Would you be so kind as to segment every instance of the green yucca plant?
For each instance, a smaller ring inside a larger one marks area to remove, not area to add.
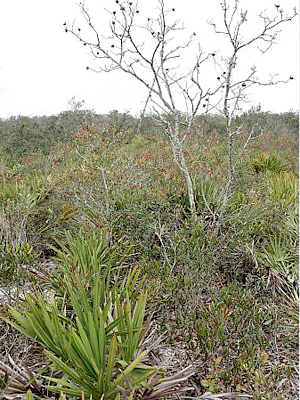
[[[120,243],[112,246],[109,244],[107,236],[105,232],[100,233],[92,232],[87,235],[80,229],[75,235],[65,230],[65,241],[56,239],[58,246],[51,246],[57,255],[53,258],[58,268],[51,278],[51,284],[57,292],[63,295],[64,291],[64,281],[66,276],[73,282],[74,287],[78,287],[77,280],[85,282],[84,290],[89,294],[91,288],[99,284],[99,294],[102,304],[105,299],[105,293],[111,293],[114,295],[116,288],[118,293],[123,299],[125,291],[129,292],[132,299],[136,297],[144,283],[146,276],[141,276],[141,270],[136,267],[129,269],[126,262],[132,253],[133,246]]]
[[[293,242],[292,237],[280,235],[270,238],[265,246],[261,250],[256,252],[256,256],[258,261],[269,269],[269,275],[274,281],[278,289],[288,298],[290,302],[294,303],[298,306],[299,299],[298,292],[298,262],[296,237]]]
[[[9,312],[10,318],[4,318],[8,323],[27,336],[39,342],[44,349],[45,354],[51,363],[50,367],[55,376],[58,372],[60,377],[47,376],[50,382],[56,383],[46,386],[48,390],[54,392],[62,392],[76,397],[91,396],[96,399],[106,399],[115,398],[119,392],[129,393],[136,390],[147,388],[147,380],[158,371],[157,368],[143,364],[142,360],[146,357],[147,351],[141,349],[142,342],[149,324],[143,325],[144,319],[146,300],[147,295],[143,290],[135,301],[131,302],[127,293],[126,300],[114,303],[108,293],[104,308],[100,307],[100,302],[97,286],[93,292],[93,298],[91,304],[83,289],[83,284],[78,280],[78,290],[73,289],[70,281],[66,281],[66,297],[62,299],[52,294],[50,301],[43,299],[41,295],[26,295],[23,312],[18,311],[15,307],[10,307]],[[67,297],[70,301],[69,307],[65,306]]]
[[[0,245],[11,245],[15,247],[27,242],[28,230],[30,230],[29,223],[31,216],[37,214],[37,208],[41,202],[43,202],[47,194],[51,189],[48,183],[42,181],[37,178],[33,178],[30,183],[24,180],[20,182],[6,182],[0,189]],[[1,255],[1,248],[0,250],[0,257]]]
[[[228,200],[227,206],[228,210],[233,211],[235,211],[248,206],[247,202],[247,198],[245,194],[238,190],[238,191],[233,192],[230,196]]]
[[[277,155],[273,153],[269,154],[268,154],[265,160],[265,162],[266,170],[274,172],[279,173],[283,172],[287,170],[287,166],[283,163]]]
[[[119,272],[124,259],[122,254],[117,257],[117,249],[112,248],[110,254],[105,236],[93,234],[85,238],[81,231],[76,237],[67,232],[67,245],[60,243],[61,248],[57,252],[56,260],[59,268],[58,276],[54,278],[50,297],[39,294],[26,294],[20,308],[11,306],[4,320],[25,335],[38,342],[43,347],[44,352],[50,363],[42,376],[49,383],[45,388],[50,392],[62,393],[76,398],[107,399],[133,398],[137,395],[144,398],[153,399],[177,393],[180,387],[193,372],[184,370],[170,378],[161,378],[162,371],[157,367],[145,364],[148,353],[145,342],[150,326],[150,316],[145,322],[145,313],[147,294],[143,287],[144,278],[140,278],[140,272],[136,267],[122,275],[114,275],[114,267]],[[25,389],[32,388],[29,382]],[[183,392],[191,388],[182,388]]]
[[[29,204],[33,203],[37,204],[42,201],[51,189],[49,182],[43,181],[37,177],[31,178],[29,183],[25,179],[20,182],[6,182],[0,189],[0,198],[2,201],[6,201],[10,198],[10,201],[20,201],[20,197]]]
[[[283,172],[287,170],[286,166],[280,159],[276,154],[272,153],[269,154],[264,152],[256,156],[257,157],[252,160],[252,166],[256,173],[269,171],[277,173]]]
[[[285,172],[271,178],[268,183],[269,188],[268,189],[268,198],[273,202],[279,203],[283,208],[293,206],[297,203],[298,199],[298,194],[299,190],[298,185],[298,180],[295,174]]]
[[[27,336],[39,342],[44,349],[45,354],[51,363],[50,367],[55,376],[46,377],[51,383],[46,387],[53,392],[60,392],[77,397],[87,396],[97,399],[114,399],[120,392],[127,395],[136,390],[146,390],[148,378],[158,372],[156,368],[143,364],[142,361],[148,353],[143,347],[143,341],[149,328],[150,320],[144,321],[147,293],[142,289],[144,278],[140,278],[140,271],[136,268],[121,275],[120,270],[123,262],[131,247],[126,249],[125,254],[121,254],[118,248],[109,248],[105,235],[90,234],[86,238],[81,231],[76,236],[66,231],[66,245],[59,241],[60,249],[55,248],[57,255],[55,259],[58,264],[58,273],[53,278],[52,287],[54,291],[50,300],[46,300],[40,295],[27,295],[23,304],[24,310],[20,311],[14,307],[9,308],[9,318],[4,318],[7,322]]]
[[[207,177],[202,180],[196,180],[194,185],[195,185],[196,200],[199,211],[209,212],[218,210],[221,205],[221,192],[220,187],[216,181],[212,178]]]
[[[70,221],[78,214],[78,210],[75,206],[70,203],[67,202],[63,204],[54,222],[56,226],[57,225],[62,225]]]

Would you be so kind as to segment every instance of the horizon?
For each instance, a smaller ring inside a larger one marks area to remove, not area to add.
[[[90,113],[95,116],[100,117],[109,117],[112,113],[117,112],[118,114],[125,115],[125,114],[135,119],[141,118],[141,115],[134,115],[129,112],[121,112],[117,110],[111,110],[105,113],[99,113],[94,110],[82,108],[78,110],[70,109],[63,110],[57,113],[50,114],[34,115],[35,114],[29,115],[13,115],[6,117],[0,117],[0,121],[6,121],[15,118],[15,119],[22,118],[27,118],[31,119],[38,118],[45,118],[58,117],[62,114],[67,113],[76,113],[76,112],[84,114],[85,112],[86,114]],[[292,110],[276,112],[260,110],[256,111],[256,110],[250,111],[252,110],[245,110],[244,112],[235,116],[235,118],[246,116],[249,112],[253,112],[253,114],[268,114],[272,116],[293,113],[291,114],[299,115],[299,110]],[[216,117],[220,117],[225,118],[221,113],[216,113],[210,112],[212,113],[202,114],[196,115],[196,118]],[[150,118],[156,114],[148,112],[144,114],[143,118]]]
[[[115,110],[121,113],[128,112],[132,115],[139,115],[143,108],[146,92],[137,82],[118,71],[98,74],[86,70],[87,65],[93,65],[93,60],[78,42],[64,32],[63,22],[70,23],[81,16],[75,0],[66,0],[62,3],[57,0],[48,1],[29,0],[25,3],[20,0],[14,0],[3,5],[0,17],[0,34],[7,39],[0,42],[0,51],[2,55],[0,62],[0,119],[16,116],[46,116],[57,115],[68,110],[68,101],[74,96],[80,100],[84,100],[88,110],[93,110],[101,116]],[[249,62],[248,52],[244,58],[245,68],[249,68],[252,62],[256,63],[261,76],[266,78],[271,73],[285,79],[291,75],[295,78],[286,84],[263,87],[251,87],[251,103],[244,105],[244,111],[261,103],[262,112],[281,113],[299,111],[299,20],[298,15],[291,23],[284,24],[274,46],[263,56],[259,53]],[[184,22],[188,31],[195,30],[208,49],[218,45],[218,39],[209,33],[211,28],[206,25],[206,20],[215,15],[219,2],[216,0],[205,6],[205,13],[197,2],[187,0],[195,12],[191,13],[188,6],[177,0],[173,0],[178,17]],[[274,14],[274,2],[270,0],[255,0],[249,5],[245,0],[241,0],[241,6],[246,5],[249,11],[249,19],[257,17],[257,10],[267,9]],[[289,13],[294,4],[293,0],[285,0],[284,11]],[[86,0],[87,5],[93,5],[96,0]],[[108,0],[104,0],[101,8],[108,4]],[[147,5],[144,0],[139,4]],[[18,14],[14,13],[17,6]],[[256,25],[250,25],[252,30]],[[209,73],[207,79],[211,79]]]

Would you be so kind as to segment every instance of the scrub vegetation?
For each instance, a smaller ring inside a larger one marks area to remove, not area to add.
[[[2,394],[27,393],[27,398],[59,396],[63,398],[169,398],[178,395],[201,398],[239,398],[237,393],[256,399],[291,399],[297,397],[298,301],[298,177],[297,173],[298,117],[296,113],[270,114],[254,108],[231,122],[246,127],[258,122],[264,134],[251,142],[236,169],[229,198],[220,224],[218,220],[222,208],[228,169],[226,119],[213,113],[196,119],[185,142],[185,157],[192,178],[197,218],[192,215],[183,175],[173,161],[171,144],[161,126],[151,117],[145,116],[137,134],[140,119],[114,111],[107,115],[97,115],[90,111],[76,110],[49,117],[16,117],[0,121],[1,156],[0,215],[1,302],[0,343],[0,373]],[[241,135],[234,143],[237,148],[244,143]]]
[[[1,179],[0,196],[0,338],[0,387],[4,397],[22,395],[29,400],[36,398],[115,400],[190,398],[199,399],[252,398],[258,400],[292,399],[297,397],[298,303],[298,185],[297,166],[298,117],[294,112],[275,114],[262,112],[259,106],[242,113],[251,87],[292,83],[293,76],[261,78],[255,66],[241,67],[240,59],[258,50],[264,54],[274,45],[281,28],[298,16],[295,8],[287,12],[277,5],[270,11],[263,10],[257,17],[256,30],[249,29],[247,12],[241,9],[238,1],[221,0],[219,19],[209,21],[213,33],[220,38],[221,50],[205,52],[197,41],[196,31],[185,36],[174,7],[168,8],[164,0],[159,0],[148,17],[136,1],[116,0],[107,11],[107,26],[98,23],[84,2],[78,4],[83,18],[71,24],[63,23],[64,31],[90,51],[94,59],[86,73],[119,71],[137,80],[147,92],[144,109],[139,118],[113,111],[108,116],[81,109],[85,101],[69,100],[72,111],[49,117],[14,117],[0,122]],[[213,83],[205,75],[206,67],[217,72]],[[182,60],[191,60],[191,65],[183,66]]]

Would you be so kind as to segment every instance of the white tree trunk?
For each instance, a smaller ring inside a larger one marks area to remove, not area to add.
[[[194,191],[193,184],[188,168],[186,164],[185,159],[182,143],[179,136],[179,125],[177,121],[175,123],[175,127],[174,131],[170,131],[170,139],[173,150],[174,155],[174,159],[179,168],[182,172],[184,176],[187,188],[190,208],[191,214],[193,219],[196,220],[197,217],[196,212],[196,208]]]

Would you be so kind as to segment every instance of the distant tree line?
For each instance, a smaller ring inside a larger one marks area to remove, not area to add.
[[[36,153],[47,155],[62,141],[68,141],[85,119],[89,123],[96,124],[100,132],[107,132],[111,135],[117,134],[124,130],[129,140],[135,135],[139,122],[139,118],[126,113],[120,113],[116,109],[107,114],[98,114],[89,110],[77,110],[75,111],[66,111],[57,115],[36,117],[18,116],[13,116],[7,119],[0,119],[0,147],[9,155],[17,157],[29,155]],[[293,135],[297,136],[299,132],[299,121],[298,114],[292,111],[281,113],[262,112],[259,107],[253,107],[252,109],[235,118],[235,123],[250,128],[254,123],[259,124],[266,133],[270,133],[276,136],[281,136],[285,134]],[[208,114],[196,118],[195,123],[192,129],[199,135],[206,135],[216,134],[225,135],[226,131],[226,123],[225,118],[217,114]],[[154,135],[161,134],[163,129],[160,122],[156,120],[155,115],[146,115],[143,119],[140,134],[145,135]]]

